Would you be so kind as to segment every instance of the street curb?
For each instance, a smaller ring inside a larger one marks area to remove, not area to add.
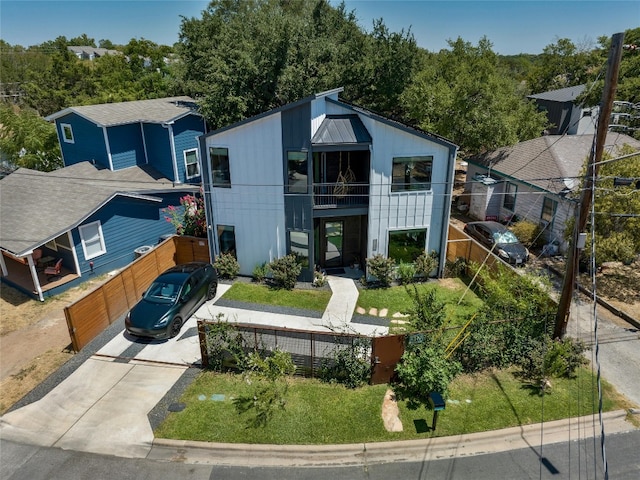
[[[364,465],[397,462],[419,462],[454,457],[478,455],[527,448],[542,452],[544,445],[595,438],[599,438],[601,433],[598,415],[591,415],[583,417],[567,419],[485,432],[445,437],[433,437],[428,439],[339,445],[285,445],[229,444],[155,438],[147,459],[197,464],[275,467],[307,467]],[[606,435],[631,431],[637,429],[626,420],[628,412],[623,409],[602,414]]]

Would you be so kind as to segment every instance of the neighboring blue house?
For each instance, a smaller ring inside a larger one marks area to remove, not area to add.
[[[106,273],[122,267],[133,261],[140,246],[156,245],[162,236],[176,232],[173,225],[166,221],[164,210],[170,206],[180,207],[180,197],[199,192],[201,179],[197,137],[205,133],[205,123],[189,96],[68,108],[47,118],[56,122],[65,168],[46,173],[22,168],[0,180],[0,263],[3,281],[40,300],[63,291],[87,279],[89,275]],[[55,276],[47,275],[46,266],[55,266],[60,259],[61,271]]]
[[[116,103],[70,107],[48,116],[47,120],[55,122],[65,167],[87,161],[114,171],[136,166],[149,165],[174,183],[200,183],[200,166],[197,137],[206,132],[205,120],[197,113],[195,102],[188,96]]]
[[[242,275],[251,275],[255,266],[295,252],[303,262],[302,280],[311,280],[315,266],[340,272],[346,268],[363,266],[365,259],[380,254],[401,261],[411,261],[422,252],[435,250],[439,256],[441,273],[444,266],[457,146],[442,137],[413,128],[340,100],[341,88],[309,97],[209,133],[200,138],[201,158],[208,158],[203,164],[203,183],[212,257],[222,252],[235,254]]]

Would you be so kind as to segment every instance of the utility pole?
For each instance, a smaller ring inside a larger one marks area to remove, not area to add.
[[[574,229],[563,282],[563,286],[557,312],[554,333],[554,338],[562,338],[566,332],[571,302],[575,286],[580,252],[578,245],[580,234],[585,228],[591,203],[591,192],[594,187],[592,180],[598,176],[599,164],[602,156],[617,86],[623,46],[624,33],[617,33],[612,36],[612,41],[607,64],[607,70],[598,121],[596,134],[589,158],[579,205],[578,206],[579,212],[574,225]]]

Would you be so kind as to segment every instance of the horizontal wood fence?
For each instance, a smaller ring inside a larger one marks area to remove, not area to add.
[[[93,291],[64,309],[65,316],[73,348],[77,352],[135,305],[143,293],[157,276],[165,270],[175,265],[195,261],[210,261],[207,239],[189,237],[173,236],[136,260]]]
[[[454,263],[458,258],[464,258],[467,263],[476,263],[480,265],[486,260],[485,267],[492,271],[499,269],[498,265],[502,264],[507,267],[508,264],[493,254],[489,255],[489,250],[472,239],[466,233],[451,224],[449,226],[449,237],[447,245],[446,260]]]

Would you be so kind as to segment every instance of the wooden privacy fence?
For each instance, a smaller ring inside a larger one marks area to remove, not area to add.
[[[450,224],[448,235],[449,237],[447,245],[446,260],[454,263],[458,258],[464,258],[467,263],[475,263],[479,265],[486,261],[485,267],[492,271],[498,270],[498,265],[502,264],[508,266],[504,261],[500,259],[495,255],[489,255],[489,251],[483,246],[471,239],[465,232]]]
[[[143,293],[157,276],[169,267],[192,261],[209,261],[208,240],[200,238],[173,236],[136,260],[89,294],[64,309],[65,316],[73,348],[77,352],[135,305]]]

